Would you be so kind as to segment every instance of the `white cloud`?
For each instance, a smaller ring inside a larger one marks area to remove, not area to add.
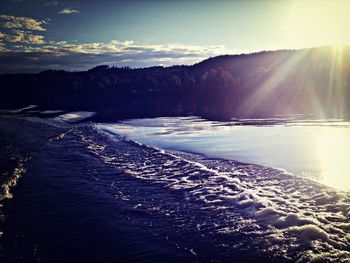
[[[28,43],[35,44],[43,44],[45,43],[44,39],[44,36],[38,35],[28,35],[27,40]]]
[[[71,43],[64,41],[56,42],[54,41],[44,42],[44,38],[36,35],[23,35],[18,34],[16,45],[11,45],[11,51],[7,50],[1,50],[0,63],[0,72],[35,72],[47,69],[82,70],[86,70],[98,65],[104,64],[121,66],[142,67],[193,64],[209,57],[224,54],[234,53],[228,50],[222,45],[212,45],[206,46],[177,44],[179,43],[163,45],[138,44],[133,41],[121,41],[115,40],[105,43],[101,42],[89,43]]]
[[[78,13],[80,12],[76,9],[69,8],[66,8],[62,9],[60,12],[59,10],[59,14],[71,14]]]
[[[0,40],[2,40],[13,43],[19,43],[34,44],[36,45],[45,43],[44,38],[44,36],[33,34],[29,31],[17,30],[13,30],[11,34],[0,33]]]
[[[0,33],[0,39],[4,46],[6,42],[15,43],[37,45],[45,43],[44,36],[33,33],[35,31],[43,31],[47,30],[42,26],[47,24],[47,20],[39,20],[27,17],[22,17],[7,15],[0,15],[0,26],[5,31]],[[5,51],[1,47],[0,51]],[[11,48],[7,47],[6,51]]]
[[[5,45],[0,39],[0,52],[4,52],[9,51],[5,46]]]
[[[21,42],[25,42],[25,36],[24,31],[19,30],[15,30],[14,33],[15,34],[9,35],[7,34],[5,39],[10,42],[14,43]]]
[[[226,52],[225,46],[221,45],[200,46],[196,45],[169,44],[165,45],[161,45],[137,44],[133,41],[123,41],[113,40],[107,43],[100,42],[75,44],[64,42],[66,41],[58,42],[51,42],[51,45],[42,47],[45,51],[45,48],[50,48],[50,51],[54,50],[55,52],[66,53],[99,54],[108,54],[116,56],[125,54],[137,56],[138,55],[153,55],[166,58],[168,54],[170,59],[175,56],[184,57],[192,57],[190,56],[203,57],[212,56],[225,53]]]
[[[24,29],[36,31],[43,31],[47,30],[43,28],[43,25],[47,23],[47,21],[45,20],[39,20],[31,18],[25,17],[20,17],[8,15],[0,15],[0,27],[8,29]]]

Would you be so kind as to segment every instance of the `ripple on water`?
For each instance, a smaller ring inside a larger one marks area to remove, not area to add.
[[[183,235],[189,237],[190,233],[198,234],[218,249],[223,257],[233,255],[238,251],[242,254],[246,251],[259,251],[286,260],[305,262],[321,258],[327,261],[347,262],[350,255],[350,234],[349,230],[350,196],[348,192],[341,192],[304,178],[291,175],[276,169],[224,160],[213,160],[194,155],[168,152],[136,143],[101,131],[95,127],[93,132],[84,130],[76,130],[74,134],[81,139],[90,153],[96,156],[107,165],[123,173],[117,176],[130,176],[174,194],[181,199],[182,208],[177,208],[171,205],[172,200],[162,199],[152,199],[137,195],[139,189],[129,195],[116,193],[116,197],[131,203],[132,195],[136,195],[139,201],[132,208],[136,210],[142,209],[173,220],[175,227],[186,230]],[[210,252],[192,243],[190,249],[199,256]]]

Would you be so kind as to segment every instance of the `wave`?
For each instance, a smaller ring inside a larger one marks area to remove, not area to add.
[[[231,256],[239,251],[242,256],[247,249],[251,253],[268,254],[277,260],[307,262],[321,258],[328,262],[346,262],[350,256],[350,193],[341,192],[308,179],[291,175],[277,169],[227,160],[206,158],[200,155],[166,151],[135,142],[102,129],[93,123],[90,128],[84,127],[74,130],[74,134],[79,137],[88,152],[98,158],[107,166],[113,168],[118,176],[133,178],[154,189],[146,197],[137,193],[145,190],[139,188],[122,190],[113,188],[114,180],[110,182],[111,188],[118,199],[130,202],[132,196],[137,195],[137,201],[131,209],[151,212],[174,221],[174,227],[184,229],[186,233],[194,233],[213,243],[209,251],[205,247],[191,243],[187,247],[195,254],[210,258],[213,248],[219,251],[216,255]],[[157,191],[164,191],[180,200],[177,204],[182,208],[172,206],[173,200],[165,195],[156,195]]]
[[[25,153],[22,149],[11,143],[9,139],[5,135],[0,133],[0,187],[1,185],[0,192],[0,260],[3,256],[4,250],[3,246],[4,224],[5,219],[5,215],[3,210],[4,200],[13,198],[12,188],[16,186],[19,180],[23,174],[26,170],[25,165],[29,158],[28,154]]]
[[[23,150],[9,142],[6,137],[2,136],[2,141],[0,144],[0,158],[1,168],[0,170],[1,174],[0,181],[1,185],[0,198],[0,202],[4,199],[9,199],[13,197],[11,192],[11,188],[17,185],[18,181],[23,173],[27,170],[25,168],[25,164],[29,159],[29,157]]]
[[[128,220],[133,220],[162,241],[170,244],[182,251],[186,251],[200,261],[217,261],[230,262],[234,259],[241,262],[306,262],[322,260],[326,262],[347,262],[350,257],[350,193],[337,191],[332,188],[302,177],[294,176],[278,169],[230,160],[208,158],[202,155],[163,150],[130,140],[94,123],[72,124],[55,120],[50,125],[50,130],[44,140],[52,159],[56,158],[54,148],[59,145],[73,155],[90,156],[85,159],[91,161],[83,167],[74,158],[64,159],[68,164],[83,169],[82,178],[74,178],[74,182],[78,184],[87,176],[91,178],[89,188],[111,198],[113,202],[105,204],[118,206]],[[14,154],[18,157],[13,171],[24,172],[26,157],[19,149],[11,146]],[[31,119],[33,127],[28,134],[35,134],[38,127],[41,131],[50,122],[43,120],[41,124]],[[56,169],[51,172],[60,176],[61,163],[60,159],[49,169]],[[98,213],[97,217],[109,215]],[[3,154],[9,153],[9,147]],[[33,145],[28,146],[31,150]]]

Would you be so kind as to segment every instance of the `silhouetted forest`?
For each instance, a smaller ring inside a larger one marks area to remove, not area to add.
[[[225,55],[211,58],[190,66],[154,67],[133,69],[126,67],[121,68],[102,65],[83,72],[72,72],[48,70],[37,74],[9,74],[0,76],[1,89],[0,108],[18,107],[34,104],[44,109],[85,110],[98,112],[98,118],[105,120],[140,117],[196,115],[211,119],[228,119],[232,117],[271,117],[281,114],[307,114],[318,117],[350,118],[350,47],[337,48],[323,47],[311,49],[272,51],[238,55]]]

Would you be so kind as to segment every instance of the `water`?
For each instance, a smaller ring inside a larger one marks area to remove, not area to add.
[[[275,123],[271,125],[265,120],[256,121],[260,125],[248,125],[243,121],[227,123],[208,121],[194,117],[186,118],[163,118],[130,120],[115,124],[99,124],[100,129],[113,133],[121,134],[126,137],[146,144],[164,149],[201,153],[209,157],[220,158],[258,164],[283,169],[295,175],[311,178],[341,190],[350,190],[350,163],[347,158],[350,154],[350,122],[337,121],[327,122],[323,121],[293,122]]]
[[[136,120],[115,124],[67,123],[59,119],[43,119],[24,117],[0,117],[2,140],[16,149],[14,160],[24,160],[5,167],[10,172],[16,165],[24,168],[16,186],[8,187],[12,198],[3,199],[1,231],[2,261],[9,262],[233,262],[306,262],[321,259],[327,262],[348,262],[350,255],[350,193],[333,188],[304,176],[297,176],[266,166],[257,165],[264,154],[249,162],[251,153],[256,144],[262,134],[271,134],[265,129],[281,129],[285,126],[254,127],[236,126],[190,118],[161,118],[150,120]],[[346,129],[346,124],[335,123],[331,126],[318,124],[314,127]],[[238,146],[247,150],[241,155]],[[293,129],[302,125],[286,125]],[[280,136],[287,136],[280,130]],[[235,151],[235,155],[225,155]],[[288,136],[293,137],[293,131]]]

